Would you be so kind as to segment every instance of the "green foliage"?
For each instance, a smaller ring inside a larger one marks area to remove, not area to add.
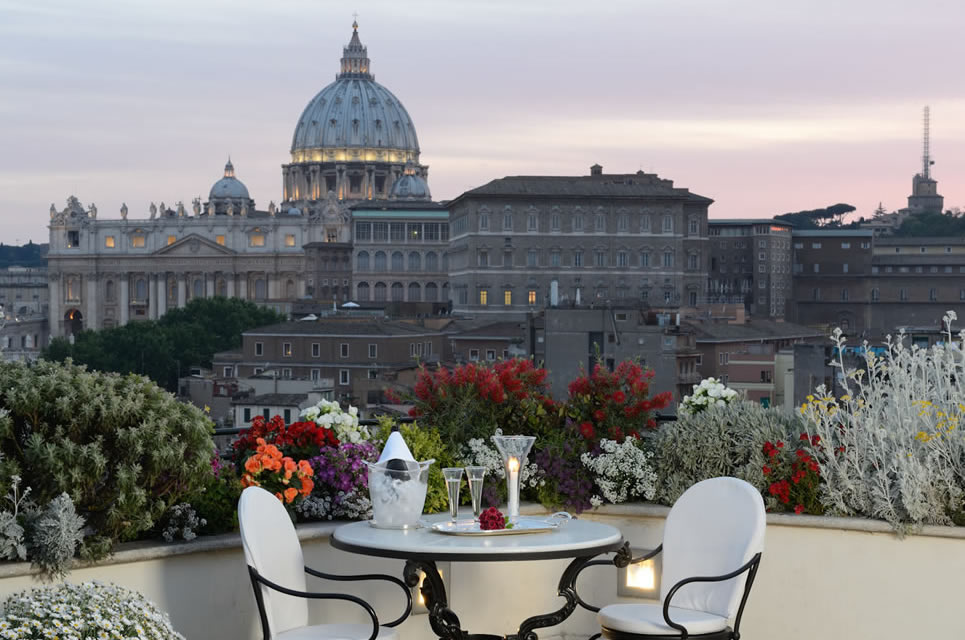
[[[399,429],[414,458],[418,461],[434,459],[435,463],[430,466],[427,495],[423,513],[440,513],[448,510],[448,496],[445,479],[442,474],[442,468],[456,466],[455,456],[443,441],[438,431],[419,426],[416,422],[400,425]],[[378,432],[372,441],[380,452],[383,448],[394,423],[389,416],[378,417],[379,424]]]
[[[965,216],[955,214],[949,211],[943,214],[938,212],[914,214],[906,218],[894,233],[895,236],[910,237],[960,237],[965,235]]]
[[[45,267],[46,263],[48,248],[49,244],[34,244],[31,240],[27,244],[20,246],[15,246],[0,244],[0,270],[12,266],[29,267],[27,268]]]
[[[231,469],[216,475],[212,473],[207,476],[202,487],[195,493],[185,499],[197,512],[198,517],[203,519],[207,522],[197,530],[199,534],[210,535],[231,532],[238,528],[237,511],[237,505],[242,489],[238,475]]]
[[[743,479],[764,492],[771,482],[764,477],[763,468],[768,462],[763,450],[765,442],[794,439],[804,430],[801,419],[778,408],[763,408],[758,403],[742,402],[712,408],[693,415],[682,416],[676,421],[662,424],[653,440],[655,470],[658,476],[657,501],[671,505],[686,489],[704,479],[721,476],[731,476]]]
[[[33,365],[14,362],[0,363],[0,408],[8,412],[0,417],[0,450],[6,458],[16,462],[26,486],[31,487],[33,500],[44,506],[65,491],[94,533],[84,541],[83,555],[92,557],[108,552],[115,541],[132,539],[149,530],[170,505],[180,502],[184,496],[197,490],[210,470],[212,422],[197,408],[183,404],[142,376],[94,373],[69,361],[63,364],[41,361]],[[9,487],[12,478],[4,477],[2,482]]]
[[[773,217],[777,220],[790,223],[798,230],[809,229],[815,229],[821,227],[841,227],[845,215],[856,210],[854,206],[842,203],[838,203],[824,208],[781,214]]]
[[[69,358],[94,370],[144,374],[169,390],[176,390],[178,375],[193,365],[210,366],[213,353],[240,347],[242,331],[283,321],[284,317],[274,311],[240,299],[216,297],[194,299],[183,308],[171,309],[158,321],[136,321],[119,327],[97,331],[84,331],[77,335],[73,344],[62,338],[54,339],[42,354],[46,360],[63,361]]]

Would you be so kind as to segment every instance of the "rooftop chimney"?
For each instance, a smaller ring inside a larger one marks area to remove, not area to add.
[[[602,170],[602,166],[598,164],[595,164],[590,167],[590,176],[598,176],[602,175],[603,171]]]

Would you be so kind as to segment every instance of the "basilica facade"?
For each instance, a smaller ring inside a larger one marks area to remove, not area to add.
[[[381,226],[368,221],[383,218],[415,234],[406,243],[420,245],[406,252],[408,272],[398,283],[385,277],[376,281],[366,272],[362,294],[377,301],[384,286],[389,300],[441,299],[445,292],[444,243],[429,241],[429,248],[421,247],[423,228],[437,239],[448,233],[448,223],[440,220],[439,206],[431,203],[426,166],[421,164],[417,134],[409,114],[396,96],[374,80],[366,47],[361,43],[356,22],[335,79],[310,101],[296,124],[288,163],[282,166],[282,202],[259,209],[228,159],[223,176],[212,185],[207,201],[152,205],[141,217],[120,206],[120,218],[98,218],[97,207],[71,196],[63,209],[51,204],[48,265],[50,334],[56,338],[82,330],[118,326],[137,319],[155,319],[197,297],[239,297],[284,309],[297,299],[336,304],[356,296],[354,276],[359,260],[353,247],[353,209],[361,208],[362,227],[377,235]],[[361,263],[365,272],[379,264],[376,248],[371,263]],[[429,224],[445,225],[444,232]]]

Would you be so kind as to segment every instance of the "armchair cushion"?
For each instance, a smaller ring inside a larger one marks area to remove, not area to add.
[[[372,624],[324,624],[294,629],[273,636],[275,640],[367,640],[372,631]],[[384,627],[379,628],[378,640],[398,640],[398,634],[395,629]]]
[[[664,619],[662,604],[642,604],[619,604],[603,607],[598,614],[598,621],[601,627],[623,633],[645,635],[663,635],[679,637],[680,631],[667,625]],[[718,632],[727,628],[729,622],[723,617],[705,612],[670,606],[669,613],[671,620],[686,627],[690,635],[704,634]]]

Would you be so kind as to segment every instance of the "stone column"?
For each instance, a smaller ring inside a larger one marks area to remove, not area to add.
[[[231,298],[235,297],[235,283],[236,275],[233,273],[225,273],[226,287],[226,297]]]
[[[215,297],[215,278],[213,273],[209,272],[204,275],[205,279],[205,298],[211,298]]]
[[[99,328],[97,313],[98,307],[97,284],[98,274],[92,273],[84,276],[86,283],[84,294],[86,306],[86,311],[84,314],[84,329],[95,329]]]
[[[48,282],[49,290],[48,318],[49,332],[53,337],[59,337],[63,335],[62,327],[63,313],[62,305],[63,297],[63,292],[61,284],[61,273],[55,273],[50,275]]]
[[[157,318],[157,281],[156,274],[150,273],[152,274],[147,274],[148,299],[147,301],[148,305],[147,314],[148,319],[153,320]]]
[[[177,304],[178,308],[183,308],[186,303],[186,274],[180,272],[177,276]]]
[[[125,273],[120,280],[120,297],[119,301],[120,307],[120,325],[126,325],[129,321],[130,300],[129,293],[129,274]]]
[[[239,293],[238,297],[244,300],[248,300],[248,276],[247,272],[243,272],[245,273],[240,274],[239,287]]]
[[[166,313],[167,297],[167,273],[159,273],[157,276],[157,289],[158,293],[157,300],[157,318],[159,319]]]

